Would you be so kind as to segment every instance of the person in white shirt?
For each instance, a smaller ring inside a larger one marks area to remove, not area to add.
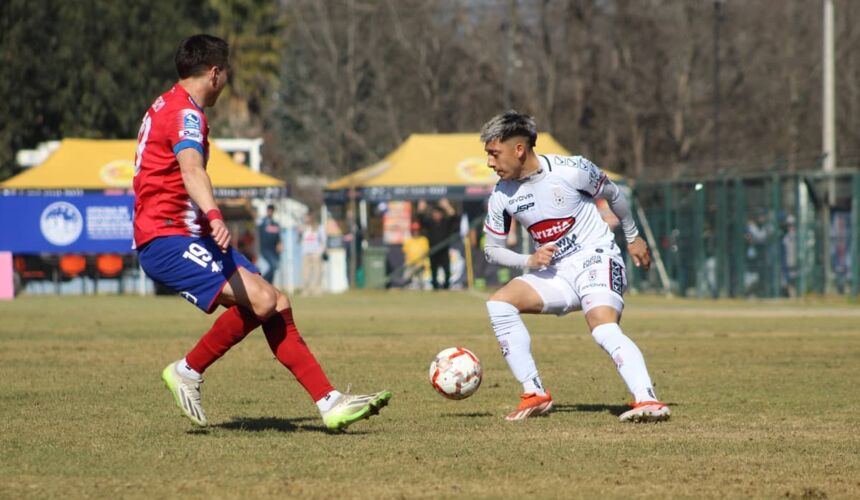
[[[529,269],[527,273],[512,280],[492,295],[486,304],[491,323],[503,354],[512,372],[524,388],[519,407],[507,416],[507,420],[519,420],[548,413],[554,402],[544,387],[531,352],[531,339],[519,314],[555,314],[560,316],[581,309],[594,339],[611,357],[634,399],[632,409],[620,415],[620,421],[659,421],[669,419],[670,409],[658,400],[640,350],[622,331],[619,324],[624,305],[623,296],[626,286],[625,266],[612,232],[600,216],[594,200],[604,198],[621,222],[629,253],[636,267],[650,268],[650,256],[647,244],[639,235],[625,195],[595,164],[580,156],[538,155],[534,150],[537,140],[536,124],[530,116],[510,111],[493,117],[483,126],[481,136],[489,165],[500,178],[490,197],[484,231],[486,235],[485,256],[489,263]],[[505,244],[512,218],[527,229],[537,248],[533,255],[521,254],[507,248]]]
[[[300,246],[302,259],[302,281],[303,295],[320,295],[322,287],[322,264],[326,249],[326,233],[322,224],[316,223],[314,215],[306,214],[305,222],[302,226],[300,236],[301,242]]]

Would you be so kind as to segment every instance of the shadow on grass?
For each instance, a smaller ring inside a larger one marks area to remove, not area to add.
[[[616,416],[619,416],[626,411],[630,409],[630,405],[587,404],[574,404],[570,405],[560,404],[553,405],[553,411],[560,412],[594,412],[599,413],[606,412]]]
[[[469,412],[467,413],[445,413],[441,415],[444,417],[463,417],[474,418],[491,417],[493,413],[487,412]]]
[[[300,431],[311,432],[319,432],[329,434],[337,434],[330,431],[322,425],[306,424],[301,423],[310,421],[319,422],[319,418],[305,417],[288,419],[272,417],[260,417],[256,418],[246,417],[234,417],[232,420],[211,426],[214,427],[229,430],[249,432],[275,431],[282,432],[296,432]],[[366,434],[366,432],[350,430],[344,434]]]
[[[631,409],[631,406],[618,404],[574,404],[570,405],[560,404],[553,405],[553,411],[562,412],[594,412],[599,413],[606,412],[616,416],[620,416],[623,413]],[[675,403],[666,403],[670,407],[679,406]]]

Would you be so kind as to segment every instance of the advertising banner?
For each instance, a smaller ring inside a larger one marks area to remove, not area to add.
[[[130,253],[132,249],[133,229],[132,220],[134,197],[127,194],[110,195],[102,194],[88,194],[72,191],[58,191],[55,195],[48,192],[39,195],[29,194],[0,196],[0,251],[9,251],[15,253]]]

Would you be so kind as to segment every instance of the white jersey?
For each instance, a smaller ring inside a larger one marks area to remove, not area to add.
[[[614,245],[614,236],[608,225],[601,217],[594,201],[607,181],[605,173],[589,160],[580,156],[539,155],[540,169],[525,179],[499,181],[489,199],[484,231],[488,238],[503,246],[509,230],[512,218],[526,228],[538,247],[552,242],[557,248],[552,260],[553,265],[575,254],[583,249]]]

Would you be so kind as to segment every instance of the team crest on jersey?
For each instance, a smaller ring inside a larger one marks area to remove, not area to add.
[[[528,230],[534,240],[540,244],[544,244],[556,241],[567,233],[573,226],[576,218],[570,217],[565,218],[544,220],[529,226]]]
[[[557,186],[552,189],[553,203],[556,207],[561,208],[564,206],[565,199],[563,193],[562,188]]]

